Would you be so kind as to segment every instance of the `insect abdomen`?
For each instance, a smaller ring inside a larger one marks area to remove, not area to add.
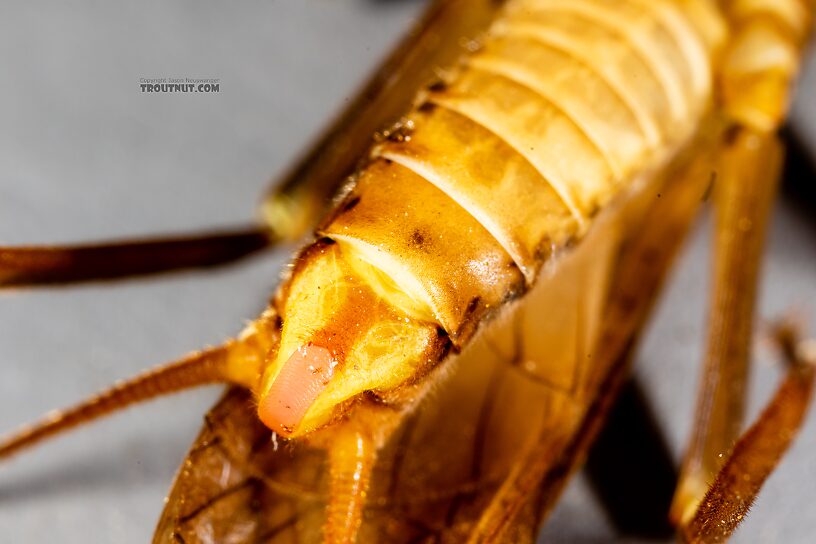
[[[427,305],[455,342],[464,340],[483,315],[531,285],[549,255],[585,234],[597,212],[630,183],[635,174],[656,169],[678,145],[689,138],[704,111],[710,88],[710,69],[705,46],[682,11],[674,3],[645,0],[518,0],[510,2],[477,51],[466,58],[447,83],[432,86],[404,122],[405,131],[374,148],[371,163],[359,173],[357,186],[321,231],[395,279],[396,284],[417,285],[411,290],[419,305]]]

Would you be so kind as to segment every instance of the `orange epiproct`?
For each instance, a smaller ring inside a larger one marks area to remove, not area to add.
[[[303,418],[309,408],[331,379],[336,363],[329,349],[309,343],[296,350],[283,366],[279,374],[259,403],[258,414],[263,423],[276,432],[284,436],[290,435],[295,427]]]

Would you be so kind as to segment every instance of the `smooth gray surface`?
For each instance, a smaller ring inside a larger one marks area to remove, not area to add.
[[[408,1],[314,0],[236,3],[144,0],[132,4],[36,2],[0,7],[0,244],[61,242],[194,229],[247,222],[269,178],[281,172],[310,141],[419,10],[421,3]],[[0,430],[9,430],[53,408],[67,405],[119,379],[234,333],[263,307],[288,254],[280,252],[228,269],[111,284],[0,294]],[[148,540],[174,472],[219,390],[213,389],[160,400],[66,436],[0,467],[0,542],[94,542],[141,543]],[[702,224],[677,269],[638,358],[639,368],[676,459],[688,434],[701,345],[707,273],[707,225]],[[744,542],[809,542],[816,533],[816,417],[812,419],[778,473],[774,475],[736,541]],[[795,307],[816,320],[816,229],[782,202],[772,228],[762,301],[762,315],[771,318]],[[616,539],[581,477],[568,490],[544,536],[552,542],[602,542]],[[139,77],[220,77],[220,95],[147,95],[139,93]],[[816,64],[794,115],[802,132],[816,143]],[[767,351],[759,350],[752,407],[756,410],[774,387],[779,373]]]

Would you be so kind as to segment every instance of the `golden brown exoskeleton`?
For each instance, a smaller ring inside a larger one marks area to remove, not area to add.
[[[271,307],[236,340],[132,381],[1,444],[0,457],[59,431],[139,400],[204,383],[225,381],[251,392],[253,408],[247,408],[247,395],[234,391],[217,410],[176,483],[156,540],[208,541],[403,542],[432,539],[454,542],[530,541],[565,480],[580,461],[622,380],[627,352],[672,255],[716,171],[718,208],[717,269],[709,346],[696,428],[672,513],[683,537],[696,542],[726,538],[797,429],[809,399],[814,355],[783,334],[792,365],[785,391],[734,448],[742,423],[742,394],[762,233],[780,164],[776,130],[783,120],[813,9],[806,0],[509,0],[505,2],[442,2],[432,7],[423,27],[401,48],[318,149],[264,205],[267,230],[202,239],[201,264],[232,258],[274,240],[295,237],[312,222],[321,199],[354,164],[360,164],[275,294]],[[128,273],[114,258],[104,274],[58,260],[63,255],[109,256],[110,246],[61,249],[10,249],[0,252],[0,276],[9,285]],[[152,257],[171,255],[194,242],[131,244]],[[207,476],[213,466],[229,468],[226,483]],[[365,135],[398,118],[371,146]],[[157,257],[153,270],[196,263],[195,257],[166,265]],[[346,130],[352,145],[337,146],[337,135]],[[768,428],[790,430],[769,437]],[[743,480],[727,476],[743,469]]]

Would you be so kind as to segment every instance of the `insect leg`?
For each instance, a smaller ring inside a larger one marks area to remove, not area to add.
[[[816,367],[816,345],[813,341],[796,343],[792,330],[783,327],[779,329],[778,336],[789,366],[787,374],[774,396],[757,420],[737,442],[693,516],[680,530],[681,537],[688,543],[725,542],[747,513],[762,485],[778,463],[802,425],[812,397]]]
[[[214,266],[232,262],[273,245],[278,240],[269,232],[258,227],[243,230],[172,238],[162,238],[67,246],[0,247],[0,287],[52,284],[62,284],[145,275],[181,269]]]
[[[332,439],[329,449],[329,497],[324,528],[324,541],[328,544],[351,544],[355,542],[358,530],[362,522],[362,516],[373,468],[376,458],[376,449],[373,441],[363,432],[351,429],[341,429]]]
[[[798,70],[800,53],[809,30],[808,9],[802,2],[802,17],[792,17],[789,12],[766,10],[758,5],[727,2],[726,12],[730,19],[732,38],[720,69],[719,82],[722,112],[731,127],[723,146],[718,179],[714,282],[708,330],[708,347],[698,399],[694,429],[671,512],[672,521],[681,523],[689,519],[722,465],[722,456],[730,450],[739,435],[743,420],[749,350],[758,272],[764,240],[764,233],[781,168],[782,147],[776,133],[786,116],[792,83]],[[778,56],[763,56],[761,51],[777,51]]]
[[[695,509],[713,478],[722,465],[723,455],[731,449],[742,428],[756,287],[764,239],[764,233],[781,167],[781,146],[774,134],[761,135],[747,130],[740,130],[723,152],[718,179],[714,283],[708,329],[708,345],[691,442],[686,455],[671,514],[675,523],[685,520]]]
[[[68,409],[54,412],[38,422],[0,440],[0,459],[6,458],[55,435],[123,409],[134,404],[197,386],[219,383],[232,383],[254,388],[264,358],[277,339],[276,329],[272,327],[272,316],[268,312],[254,323],[236,340],[229,341],[219,346],[198,352],[120,383]]]

